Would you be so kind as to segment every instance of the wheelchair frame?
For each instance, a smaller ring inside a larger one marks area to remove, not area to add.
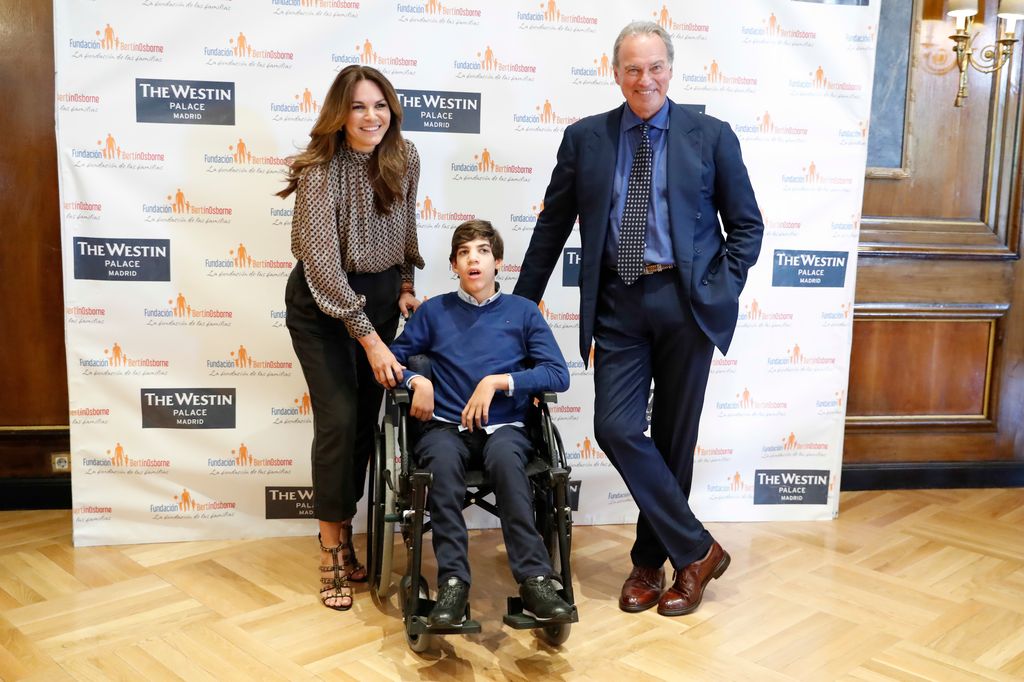
[[[382,426],[376,442],[375,454],[369,466],[367,540],[369,587],[375,604],[383,610],[391,590],[395,523],[399,526],[406,549],[406,570],[397,589],[408,643],[412,651],[423,652],[430,648],[435,635],[479,633],[481,624],[472,620],[468,603],[464,622],[447,627],[431,627],[427,618],[435,603],[429,596],[428,582],[421,574],[423,534],[430,530],[430,522],[425,522],[426,498],[432,476],[429,472],[416,470],[410,449],[408,428],[410,397],[408,390],[401,388],[387,391]],[[536,411],[539,424],[527,426],[540,430],[540,442],[533,442],[540,456],[526,466],[535,500],[534,509],[536,527],[544,541],[563,588],[558,592],[572,607],[571,617],[565,622],[547,623],[525,614],[520,597],[509,597],[503,623],[515,629],[534,629],[549,644],[557,646],[567,640],[573,622],[579,622],[574,601],[570,561],[572,517],[569,502],[569,468],[560,436],[551,419],[548,404],[558,402],[556,393],[547,392],[537,398]],[[468,471],[463,510],[473,504],[497,516],[497,507],[483,498],[492,491],[482,472]]]

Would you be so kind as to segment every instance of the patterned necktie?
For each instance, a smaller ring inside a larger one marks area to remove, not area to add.
[[[621,279],[628,285],[632,284],[641,276],[644,266],[645,239],[652,180],[652,148],[648,133],[648,124],[644,122],[641,126],[641,141],[635,153],[629,177],[625,205],[621,220],[617,258],[617,271]]]

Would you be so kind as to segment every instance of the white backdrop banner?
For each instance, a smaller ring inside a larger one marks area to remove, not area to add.
[[[565,126],[623,102],[610,67],[611,45],[620,28],[635,18],[657,21],[673,35],[676,53],[670,98],[730,122],[739,137],[766,224],[763,250],[740,301],[739,329],[728,357],[715,356],[697,451],[691,503],[703,520],[828,519],[837,513],[859,224],[879,1],[724,0],[718,3],[562,0],[493,3],[481,0],[372,2],[364,0],[55,0],[56,101],[73,465],[74,538],[81,545],[313,533],[308,452],[312,434],[309,398],[284,323],[283,287],[294,260],[288,249],[292,202],[278,199],[286,157],[304,147],[328,87],[340,68],[359,63],[376,66],[398,87],[406,114],[405,133],[420,149],[419,236],[427,268],[418,275],[417,292],[430,297],[455,288],[447,261],[451,231],[463,220],[476,217],[493,221],[506,238],[505,288],[515,284]],[[554,409],[580,495],[576,520],[584,524],[634,522],[637,509],[592,435],[593,380],[577,354],[579,238],[575,233],[540,305],[569,362],[573,384]],[[495,525],[496,519],[474,514],[475,526]]]

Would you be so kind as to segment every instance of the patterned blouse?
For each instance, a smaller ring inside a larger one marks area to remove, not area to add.
[[[291,249],[295,259],[303,261],[306,280],[318,306],[325,314],[342,320],[352,338],[360,338],[373,332],[374,328],[364,312],[365,296],[356,294],[350,285],[346,273],[377,273],[399,265],[403,284],[414,282],[414,267],[423,268],[424,262],[419,252],[416,228],[416,199],[420,168],[418,151],[411,141],[405,140],[409,157],[403,185],[404,198],[396,199],[389,214],[382,215],[375,211],[373,190],[368,175],[368,165],[371,153],[358,152],[343,145],[329,163],[308,168],[298,181],[291,233]]]

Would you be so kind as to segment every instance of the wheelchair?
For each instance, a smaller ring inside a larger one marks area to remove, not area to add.
[[[406,552],[405,571],[399,582],[397,591],[408,645],[417,654],[431,649],[435,636],[480,633],[480,623],[472,619],[468,603],[463,622],[444,627],[430,626],[428,616],[436,602],[431,599],[428,581],[421,573],[423,535],[431,529],[425,504],[432,477],[430,472],[418,470],[412,455],[412,448],[418,429],[417,421],[408,415],[412,397],[407,389],[397,388],[386,392],[382,424],[376,440],[375,453],[369,465],[367,542],[369,591],[376,606],[384,610],[392,588],[396,526],[401,535]],[[557,646],[568,640],[572,622],[579,622],[574,602],[570,561],[572,519],[569,496],[569,468],[560,436],[551,419],[548,404],[556,402],[557,395],[549,392],[535,398],[526,425],[536,452],[526,468],[533,494],[535,523],[548,551],[556,578],[562,585],[559,595],[573,608],[568,622],[550,623],[538,621],[524,612],[519,596],[508,598],[503,623],[514,629],[532,629],[549,644]],[[466,473],[466,488],[463,509],[474,505],[498,516],[497,506],[484,498],[493,490],[483,470],[470,468]]]

